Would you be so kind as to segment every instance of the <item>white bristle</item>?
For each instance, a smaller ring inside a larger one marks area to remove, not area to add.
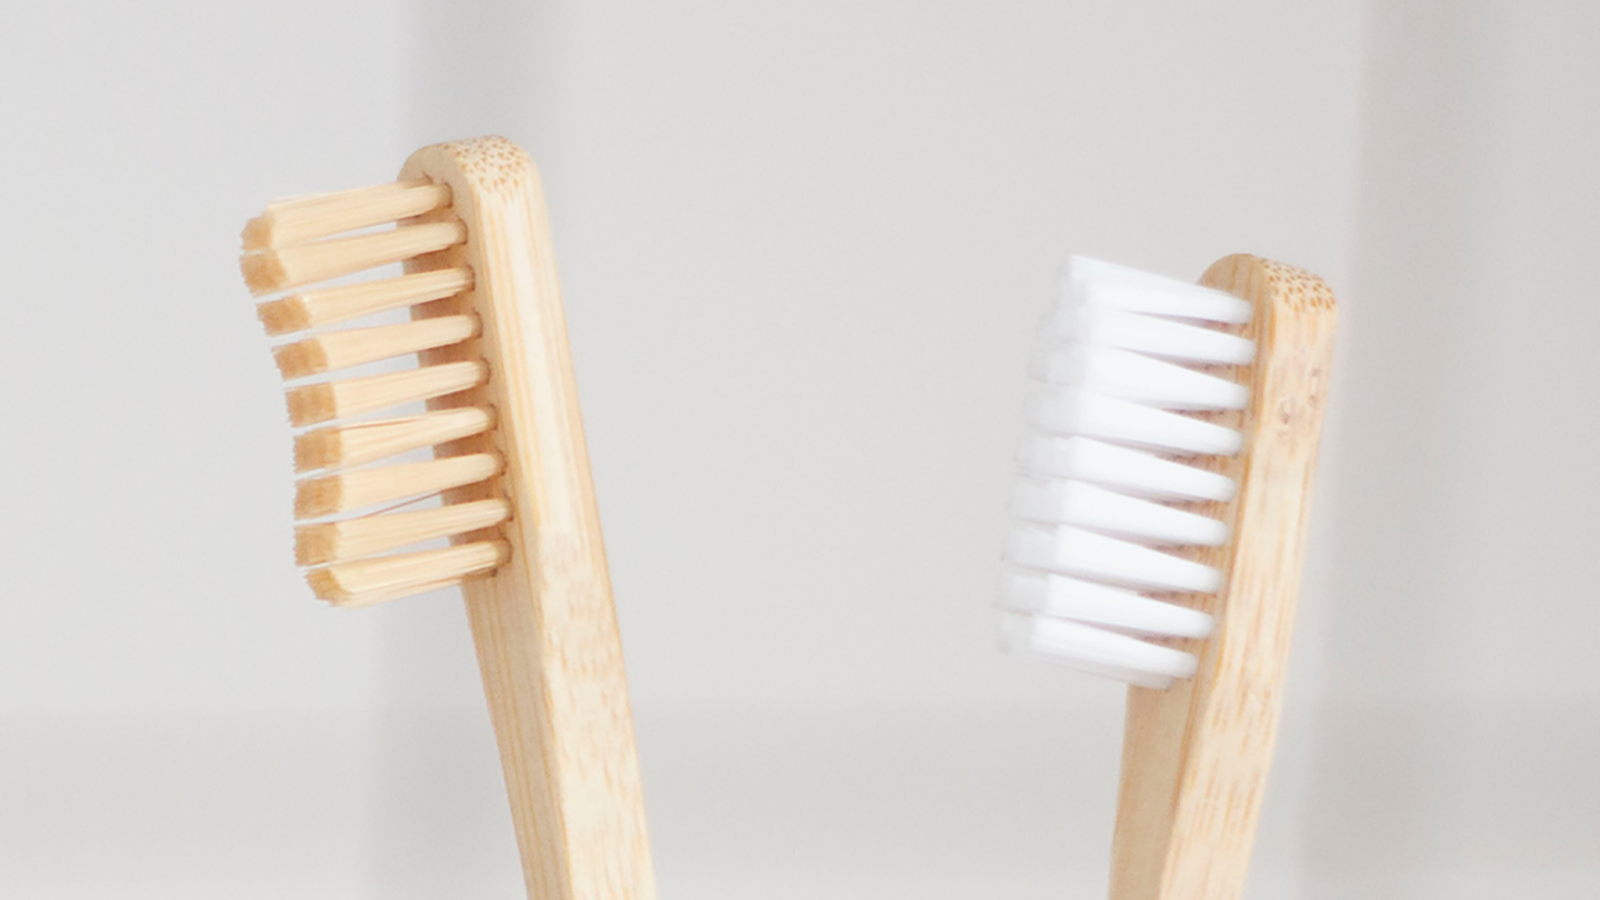
[[[1126,267],[1082,257],[1072,257],[1061,273],[1062,303],[1078,302],[1088,306],[1233,324],[1247,323],[1252,315],[1252,307],[1248,302],[1227,293]]]
[[[1240,410],[1249,405],[1249,385],[1205,366],[1247,366],[1255,357],[1254,343],[1224,329],[1249,322],[1252,304],[1230,294],[1075,256],[1063,270],[1059,301],[1043,325],[1029,372],[1040,382],[1029,394],[1026,415],[1032,430],[1021,443],[1004,559],[1011,567],[1003,582],[1000,605],[1009,612],[1003,627],[1004,646],[1021,655],[1058,662],[1137,685],[1164,688],[1195,673],[1197,657],[1183,649],[1151,643],[1147,639],[1196,639],[1208,636],[1214,624],[1207,612],[1139,593],[1212,594],[1222,589],[1223,572],[1173,551],[1183,547],[1220,547],[1231,538],[1222,504],[1232,500],[1238,489],[1227,476],[1165,457],[1235,456],[1245,443],[1238,430],[1186,413]],[[1191,502],[1214,504],[1200,512],[1168,504]]]
[[[1234,498],[1235,486],[1232,480],[1219,474],[1159,457],[1149,453],[1078,436],[1063,437],[1034,433],[1024,437],[1018,452],[1019,469],[1024,473],[1074,479],[1101,485],[1131,494],[1165,500],[1226,502]]]
[[[1092,345],[1124,349],[1189,363],[1213,365],[1244,365],[1254,360],[1254,342],[1200,325],[1179,322],[1150,315],[1075,305],[1065,305],[1058,308],[1046,321],[1045,333],[1058,341],[1073,340]]]
[[[1070,524],[1160,544],[1183,544],[1218,546],[1226,542],[1229,528],[1223,522],[1156,502],[1123,494],[1078,481],[1059,479],[1019,478],[1013,493],[1012,515],[1018,519],[1055,524]]]
[[[1049,383],[1077,385],[1104,395],[1146,404],[1164,409],[1203,410],[1241,409],[1248,403],[1248,387],[1220,377],[1125,350],[1072,341],[1058,344],[1042,343],[1036,351],[1029,371],[1033,377]]]
[[[1076,386],[1048,386],[1035,390],[1029,399],[1028,414],[1031,423],[1048,432],[1089,437],[1153,448],[1162,451],[1186,454],[1232,455],[1242,448],[1242,437],[1235,430],[1180,414],[1133,402],[1105,396]]]
[[[1012,652],[1050,661],[1064,661],[1143,686],[1158,688],[1168,688],[1175,679],[1192,677],[1198,664],[1191,654],[1070,620],[1036,615],[1027,616],[1009,615],[1002,622],[1002,639]]]
[[[1203,638],[1210,635],[1214,624],[1211,616],[1200,611],[1144,597],[1130,590],[1049,573],[1025,571],[1007,572],[1002,587],[1000,606],[1005,609],[1079,621],[1152,636],[1166,637]]]

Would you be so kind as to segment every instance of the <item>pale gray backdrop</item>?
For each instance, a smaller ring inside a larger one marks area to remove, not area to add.
[[[1229,251],[1268,254],[1324,273],[1344,301],[1344,326],[1289,711],[1250,891],[1252,898],[1593,898],[1600,889],[1600,607],[1590,519],[1600,500],[1595,248],[1600,239],[1600,7],[1580,2],[1161,3],[510,3],[149,0],[13,8],[0,43],[3,232],[4,512],[0,559],[0,895],[9,898],[514,898],[520,887],[509,821],[458,599],[450,592],[347,615],[313,603],[289,561],[289,443],[276,376],[235,269],[238,227],[271,196],[384,181],[420,143],[496,131],[525,143],[544,167],[629,664],[663,898],[1093,898],[1103,894],[1116,775],[1122,691],[1107,682],[1014,664],[993,650],[990,602],[1030,333],[1064,255],[1080,251],[1189,278]]]

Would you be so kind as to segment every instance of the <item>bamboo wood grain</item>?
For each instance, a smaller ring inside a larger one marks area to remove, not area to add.
[[[456,442],[435,454],[495,453],[505,461],[501,478],[452,490],[446,500],[456,502],[503,496],[511,503],[511,518],[500,527],[513,550],[493,576],[462,585],[500,754],[529,896],[549,900],[654,900],[655,889],[623,662],[540,180],[529,158],[504,139],[487,138],[426,147],[409,158],[400,179],[445,184],[452,190],[453,206],[412,220],[420,224],[458,219],[466,225],[467,243],[406,263],[409,272],[464,266],[475,274],[471,290],[413,310],[422,317],[477,313],[483,321],[481,337],[421,354],[425,364],[484,358],[490,366],[489,382],[477,388],[428,401],[431,409],[483,405],[498,412],[494,430]],[[479,533],[462,536],[457,541],[482,540]]]
[[[1231,513],[1236,538],[1228,547],[1194,550],[1193,558],[1223,568],[1226,584],[1221,594],[1195,598],[1195,605],[1218,617],[1217,633],[1188,647],[1200,657],[1196,678],[1166,691],[1130,687],[1110,893],[1112,900],[1235,900],[1243,889],[1264,788],[1273,753],[1299,584],[1336,317],[1333,293],[1315,275],[1251,256],[1233,255],[1215,263],[1200,283],[1232,292],[1256,305],[1254,320],[1240,332],[1259,343],[1257,362],[1248,369],[1252,400],[1247,410],[1218,419],[1241,428],[1247,439],[1242,454],[1217,459],[1216,469],[1239,481],[1239,493],[1230,506],[1214,505],[1209,514]]]

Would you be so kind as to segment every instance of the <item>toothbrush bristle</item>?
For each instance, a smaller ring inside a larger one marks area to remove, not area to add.
[[[452,220],[401,225],[392,229],[285,246],[275,246],[246,251],[240,262],[249,289],[258,295],[333,279],[444,250],[465,240],[465,228],[461,223]]]
[[[329,381],[295,387],[287,391],[286,398],[291,424],[296,427],[304,427],[466,390],[484,383],[488,376],[488,366],[480,360],[444,363],[364,377]]]
[[[258,295],[294,290],[258,303],[258,314],[269,336],[302,335],[272,350],[282,377],[288,382],[411,355],[419,361],[413,368],[291,385],[285,393],[292,426],[319,426],[295,435],[294,469],[315,474],[298,482],[295,502],[296,558],[316,596],[342,606],[363,606],[492,574],[511,552],[500,533],[512,510],[492,484],[504,467],[487,438],[495,423],[482,394],[491,372],[476,350],[481,325],[469,302],[474,277],[458,248],[467,240],[466,228],[450,213],[451,191],[446,185],[416,180],[275,202],[243,229],[241,270],[249,290]],[[385,503],[420,500],[443,494],[442,505],[309,523]],[[407,307],[412,321],[300,334]],[[422,402],[436,402],[429,412],[371,421],[350,421],[352,417]],[[332,285],[320,284],[400,262],[420,271]],[[437,457],[431,461],[367,465],[430,447]],[[454,545],[441,549],[407,549],[447,537]]]
[[[308,573],[307,580],[317,597],[341,606],[364,606],[460,583],[470,578],[490,574],[509,558],[510,548],[505,541],[485,541],[455,545],[447,548],[333,563]]]
[[[296,469],[302,472],[358,466],[414,450],[430,447],[489,431],[493,420],[487,410],[476,407],[460,407],[434,411],[415,416],[318,428],[296,436],[294,449]]]
[[[251,252],[241,257],[241,273],[249,290],[258,295],[276,290],[276,286],[285,282],[287,277],[282,261],[275,255],[259,252]]]
[[[1221,548],[1230,539],[1227,508],[1237,486],[1210,461],[1239,454],[1245,442],[1237,427],[1250,396],[1242,374],[1255,357],[1255,343],[1235,332],[1250,319],[1251,303],[1227,293],[1076,256],[1064,270],[1059,298],[1041,330],[1030,373],[1039,383],[1031,392],[1026,414],[1031,432],[1023,439],[1005,558],[1011,569],[1001,591],[1007,647],[1024,656],[1052,660],[1142,686],[1162,688],[1194,674],[1194,654],[1150,640],[1205,637],[1213,626],[1209,615],[1178,601],[1222,589],[1222,573],[1184,548]]]
[[[295,516],[298,520],[315,519],[391,501],[419,498],[457,488],[484,482],[501,474],[503,463],[497,455],[484,453],[444,457],[424,462],[399,464],[303,479],[296,485]]]
[[[479,327],[476,317],[467,315],[419,319],[404,323],[329,332],[275,348],[273,352],[284,379],[296,379],[462,342],[477,335]]]
[[[356,559],[439,538],[491,528],[510,516],[510,508],[505,500],[496,498],[411,511],[364,517],[337,522],[303,525],[296,529],[295,555],[297,563],[303,566],[315,566],[343,559]]]
[[[385,224],[420,215],[449,204],[451,199],[448,186],[424,182],[399,182],[275,202],[269,205],[262,215],[248,222],[241,236],[243,248],[247,251],[300,244],[342,233]]]
[[[472,283],[471,271],[465,268],[446,268],[379,280],[323,289],[300,291],[278,300],[268,301],[258,304],[258,314],[269,335],[274,336],[330,325],[377,313],[416,305],[456,295],[470,288]]]

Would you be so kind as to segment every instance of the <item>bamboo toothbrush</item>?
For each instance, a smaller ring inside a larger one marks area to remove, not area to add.
[[[396,183],[274,203],[244,228],[241,268],[252,293],[294,292],[258,305],[268,334],[313,333],[272,350],[285,379],[295,380],[415,352],[420,364],[404,371],[305,383],[287,390],[291,424],[312,427],[295,437],[296,499],[296,555],[315,594],[337,606],[363,606],[449,585],[461,584],[501,758],[529,897],[551,900],[653,900],[655,892],[624,671],[540,181],[531,160],[510,141],[491,137],[426,147],[409,158]],[[300,287],[403,261],[405,275],[304,290]],[[406,307],[411,322],[327,331],[319,328]],[[444,501],[434,508],[329,518],[435,493]],[[339,421],[423,399],[428,412],[379,420]],[[431,446],[433,460],[369,467],[365,464]],[[391,552],[448,536],[449,547]]]
[[[1298,588],[1335,323],[1334,296],[1317,276],[1260,258],[1236,254],[1213,264],[1196,286],[1077,257],[1063,273],[1061,298],[1041,332],[1031,374],[1040,381],[1028,404],[1032,432],[1022,443],[1002,598],[1005,644],[1019,654],[1060,662],[1130,682],[1111,877],[1111,900],[1234,900],[1242,891],[1274,743]]]

